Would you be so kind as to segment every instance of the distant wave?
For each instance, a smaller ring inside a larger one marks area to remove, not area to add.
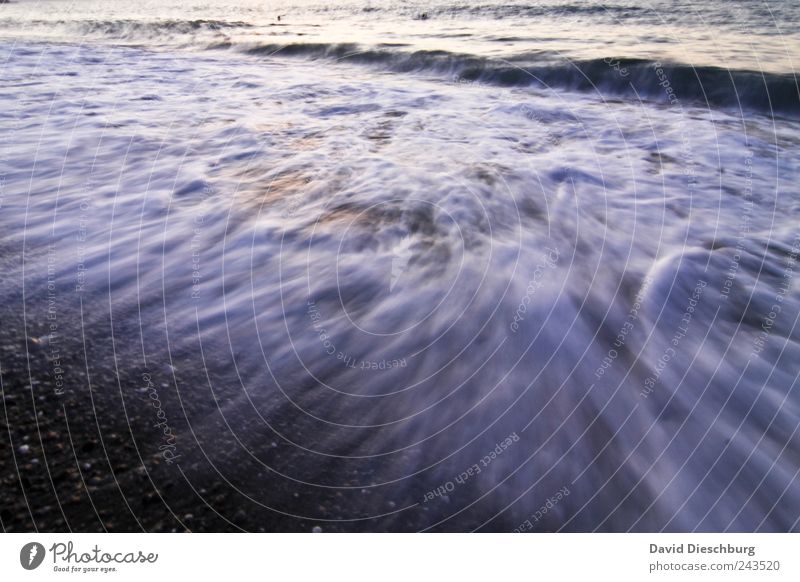
[[[671,62],[659,63],[643,59],[615,58],[567,61],[553,53],[542,52],[513,55],[504,60],[438,50],[405,50],[402,44],[368,46],[352,43],[272,43],[256,44],[236,41],[238,31],[252,35],[260,26],[248,22],[206,19],[121,20],[29,20],[0,19],[0,29],[15,30],[25,28],[61,30],[70,38],[76,34],[147,42],[173,38],[185,39],[185,45],[210,49],[230,49],[258,56],[322,59],[359,64],[399,73],[421,73],[459,81],[508,87],[525,87],[599,93],[604,98],[641,99],[684,106],[698,105],[750,111],[770,115],[800,117],[800,86],[795,75],[790,73],[773,73]],[[479,6],[443,6],[426,13],[426,18],[435,16],[436,10],[449,12],[461,10],[528,11],[554,11],[583,13],[638,10],[634,7],[603,5],[530,6],[506,4]],[[505,42],[515,40],[509,37],[499,37]],[[282,25],[272,22],[269,27]]]
[[[585,92],[596,92],[606,98],[637,98],[680,105],[697,105],[750,110],[766,114],[774,114],[794,117],[800,115],[800,84],[793,74],[780,74],[705,66],[699,67],[678,63],[662,63],[639,59],[598,59],[578,61],[557,60],[551,55],[518,55],[513,61],[490,59],[438,50],[400,51],[376,47],[365,47],[350,43],[295,43],[291,44],[269,44],[241,47],[247,54],[280,57],[302,57],[310,59],[324,59],[368,65],[396,72],[413,72],[437,74],[457,81],[509,87],[549,88]],[[209,48],[220,48],[224,45],[214,45]],[[537,60],[543,64],[529,64]]]
[[[426,16],[430,18],[460,16],[491,17],[496,19],[520,17],[527,18],[555,15],[584,16],[606,15],[621,18],[645,11],[644,7],[607,4],[577,4],[553,5],[519,4],[509,3],[507,4],[488,4],[466,5],[461,4],[433,7],[425,12]]]

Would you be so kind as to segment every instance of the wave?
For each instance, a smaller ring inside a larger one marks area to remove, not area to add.
[[[497,19],[519,17],[529,18],[553,15],[584,16],[608,15],[621,18],[645,11],[644,7],[607,4],[571,4],[559,5],[511,4],[456,5],[443,6],[430,10],[425,13],[428,17],[439,16],[453,16],[465,14],[472,16],[483,17],[490,16]]]
[[[370,4],[366,6],[334,5],[311,6],[306,9],[311,12],[324,14],[339,13],[350,14],[354,12],[369,13],[388,13],[420,20],[433,19],[442,19],[469,18],[501,20],[511,18],[571,17],[578,18],[583,16],[595,18],[604,16],[618,20],[642,14],[654,13],[652,9],[630,5],[593,3],[589,4],[549,4],[518,2],[467,4],[461,3],[442,3],[438,5],[424,5],[417,3],[380,5]]]
[[[245,29],[254,28],[252,24],[240,21],[230,21],[207,19],[194,19],[190,20],[172,19],[146,21],[130,19],[108,20],[32,20],[2,19],[0,23],[0,29],[47,29],[56,31],[62,29],[74,34],[89,35],[97,35],[128,39],[133,38],[152,39],[164,34],[177,35],[188,35],[206,32],[220,32],[233,29]]]
[[[800,117],[800,86],[794,73],[774,73],[710,66],[693,66],[686,63],[627,58],[602,58],[586,60],[567,60],[553,52],[542,51],[517,54],[502,59],[438,50],[413,50],[401,43],[366,46],[354,43],[307,42],[254,44],[237,40],[237,32],[250,36],[265,32],[262,26],[236,20],[192,19],[183,20],[169,19],[145,21],[131,19],[107,20],[28,20],[0,19],[0,30],[33,29],[60,30],[71,39],[75,34],[145,42],[168,40],[164,46],[171,46],[176,38],[182,40],[179,46],[207,49],[230,49],[257,56],[320,59],[359,64],[398,73],[419,73],[442,77],[453,81],[505,87],[535,88],[597,93],[605,99],[641,99],[679,106],[702,106],[751,111],[773,116]],[[444,6],[437,10],[555,10],[555,7],[529,7],[508,4],[470,7]],[[577,6],[568,5],[556,7],[563,12],[591,13],[635,8],[606,5]],[[500,36],[496,40],[507,42],[515,41],[516,37]],[[436,13],[434,8],[425,17],[433,17]],[[283,26],[273,21],[268,27]]]
[[[552,98],[516,91],[492,104],[474,87],[407,81],[407,75],[352,75],[352,67],[289,59],[279,68],[233,52],[171,53],[165,57],[92,45],[44,51],[1,46],[7,126],[13,128],[0,223],[3,364],[12,363],[4,398],[19,431],[32,430],[31,391],[43,399],[42,419],[74,418],[75,443],[98,443],[98,414],[124,491],[138,492],[142,465],[167,495],[161,505],[134,496],[132,507],[147,507],[141,527],[170,530],[171,516],[192,513],[200,530],[210,511],[188,486],[180,488],[166,462],[145,378],[157,385],[189,483],[236,502],[246,494],[255,501],[245,517],[224,505],[214,508],[242,529],[277,528],[274,515],[298,515],[278,523],[288,531],[322,518],[327,529],[505,531],[519,527],[565,485],[571,492],[531,527],[538,531],[788,531],[800,525],[800,412],[797,383],[800,355],[796,186],[800,178],[795,130],[766,118],[748,119],[748,127],[689,118],[676,135],[677,111],[654,115],[631,108],[621,128],[617,110],[575,100],[567,115]],[[431,67],[504,83],[530,83],[510,65],[435,51],[407,57],[395,47],[371,47],[375,67]],[[359,45],[320,45],[286,48],[293,58],[348,58]],[[595,63],[627,82],[658,75],[646,62]],[[530,54],[514,64],[571,76],[575,67]],[[514,443],[472,479],[457,477],[513,435]],[[23,525],[26,504],[4,487],[0,495],[15,527]],[[81,487],[81,475],[56,462],[53,479],[60,491]],[[71,507],[70,526],[76,530],[98,528],[91,508]],[[33,483],[34,507],[58,507],[42,474]],[[54,397],[54,349],[63,355],[64,398]],[[98,500],[119,498],[114,480],[95,478]],[[458,488],[444,499],[439,490],[458,478]],[[138,523],[114,519],[117,529],[134,529]],[[156,104],[136,100],[153,94],[165,97]],[[664,73],[677,88],[676,71]]]
[[[446,77],[457,82],[498,86],[564,90],[597,93],[604,98],[632,98],[671,104],[677,106],[704,106],[748,110],[764,114],[796,117],[800,115],[800,86],[795,75],[763,72],[625,58],[609,58],[585,60],[565,60],[543,53],[518,55],[510,60],[493,59],[438,50],[399,51],[376,47],[366,47],[353,43],[294,43],[290,44],[266,44],[241,48],[248,54],[275,57],[301,57],[309,59],[322,59],[367,65],[399,73],[428,73]]]

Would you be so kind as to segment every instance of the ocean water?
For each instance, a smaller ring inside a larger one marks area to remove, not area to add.
[[[5,321],[20,323],[29,375],[57,385],[41,401],[64,402],[64,416],[89,414],[100,433],[129,431],[139,462],[107,461],[115,479],[148,471],[191,490],[185,499],[163,493],[165,508],[134,512],[138,526],[158,512],[212,516],[194,529],[406,530],[584,531],[797,531],[800,527],[800,331],[800,221],[800,96],[795,66],[800,56],[800,4],[781,1],[526,2],[499,1],[87,2],[21,0],[0,6],[0,241]],[[92,528],[84,515],[64,509],[49,527]],[[69,475],[53,468],[54,508]],[[216,501],[196,492],[220,487]],[[114,482],[97,485],[111,497]],[[156,518],[145,529],[166,527]]]

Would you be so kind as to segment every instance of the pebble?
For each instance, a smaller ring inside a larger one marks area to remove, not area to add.
[[[314,526],[312,529],[312,533],[322,533],[323,531],[321,527],[319,526]]]
[[[22,445],[17,449],[20,454],[28,454],[30,451],[30,446],[28,445]]]

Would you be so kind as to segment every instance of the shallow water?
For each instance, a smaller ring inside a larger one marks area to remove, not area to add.
[[[500,529],[571,530],[796,530],[800,519],[798,359],[798,110],[790,62],[796,55],[791,3],[749,3],[730,13],[718,3],[704,9],[702,25],[671,9],[668,24],[682,35],[662,44],[652,34],[667,14],[663,8],[494,5],[403,5],[396,9],[341,3],[327,10],[314,3],[283,9],[280,28],[269,5],[133,9],[113,3],[35,11],[26,3],[12,4],[2,29],[2,245],[26,253],[3,267],[8,294],[24,296],[27,332],[48,342],[47,321],[56,320],[55,334],[113,346],[113,360],[83,353],[88,365],[113,366],[119,389],[122,400],[139,398],[127,375],[157,377],[172,400],[184,478],[224,480],[256,506],[345,529]],[[588,40],[572,19],[589,19],[598,35]],[[749,53],[739,35],[762,31]],[[624,17],[632,41],[613,34]],[[345,496],[341,506],[324,501],[332,490]],[[532,516],[566,487],[553,509]],[[209,404],[202,414],[191,409],[193,399]],[[368,45],[350,53],[340,42]]]

